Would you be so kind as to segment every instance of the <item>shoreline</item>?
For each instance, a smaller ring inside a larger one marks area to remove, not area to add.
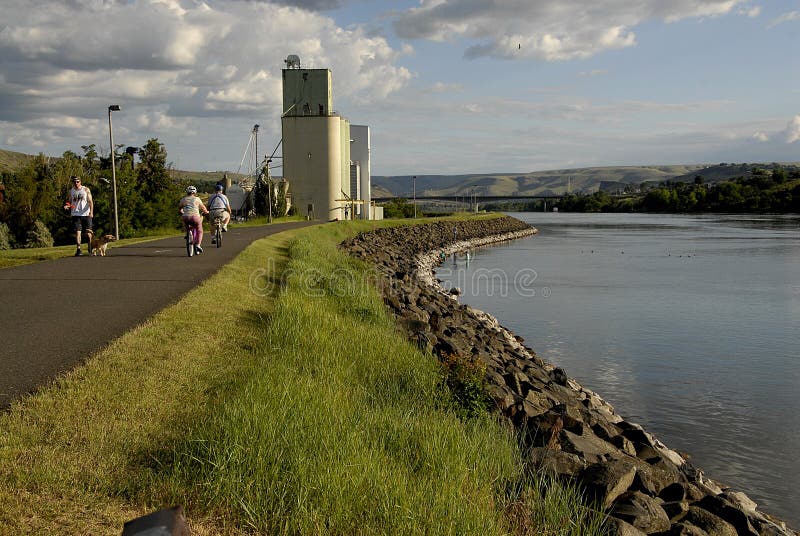
[[[428,224],[403,237],[391,228],[364,234],[342,245],[354,255],[368,258],[386,277],[381,288],[386,303],[412,340],[441,358],[450,355],[477,356],[486,366],[487,390],[498,412],[509,420],[525,439],[524,447],[534,465],[554,472],[561,478],[580,481],[589,496],[608,512],[613,534],[751,534],[794,535],[784,522],[757,510],[757,505],[746,495],[705,477],[702,471],[637,424],[625,420],[602,397],[567,376],[563,370],[543,361],[522,339],[504,327],[490,314],[462,304],[438,284],[433,273],[440,252],[448,254],[535,234],[536,230],[509,216],[491,220]],[[462,240],[453,240],[455,225]]]

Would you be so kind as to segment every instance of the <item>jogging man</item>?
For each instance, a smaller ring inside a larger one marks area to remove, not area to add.
[[[87,242],[89,245],[89,253],[91,253],[91,243],[93,208],[93,202],[91,193],[88,187],[82,186],[80,177],[75,176],[71,177],[72,186],[67,195],[64,206],[65,210],[69,210],[72,218],[73,229],[76,234],[76,244],[77,246],[75,256],[81,256],[82,231],[87,234]]]

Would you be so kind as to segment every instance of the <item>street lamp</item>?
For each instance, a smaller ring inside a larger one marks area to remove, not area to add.
[[[109,131],[111,151],[112,175],[114,210],[115,232],[115,236],[118,241],[119,238],[118,208],[116,179],[115,154],[113,138],[112,119],[111,120],[112,111],[120,111],[120,105],[110,105],[108,108],[108,113]]]
[[[272,189],[272,185],[270,175],[270,171],[269,166],[272,161],[271,159],[267,159],[266,164],[267,187],[268,199],[268,223],[272,223],[272,208],[271,201]]]
[[[414,215],[414,219],[416,219],[417,215],[416,204],[416,176],[412,176],[413,196]]]

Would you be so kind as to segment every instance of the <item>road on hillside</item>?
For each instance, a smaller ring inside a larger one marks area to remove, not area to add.
[[[0,312],[0,410],[7,410],[12,401],[45,385],[60,374],[69,370],[113,340],[167,306],[217,271],[255,240],[272,234],[313,224],[313,222],[292,222],[254,227],[232,227],[225,237],[223,248],[219,249],[210,244],[210,233],[205,233],[203,254],[187,258],[184,237],[173,237],[129,246],[110,248],[106,257],[70,257],[0,270],[0,294],[3,303]]]

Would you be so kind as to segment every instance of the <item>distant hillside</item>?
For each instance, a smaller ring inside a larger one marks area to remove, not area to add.
[[[25,165],[25,164],[32,156],[27,154],[0,149],[0,172],[9,172],[14,171]]]
[[[746,176],[755,168],[772,168],[776,164],[721,164],[717,165],[678,165],[599,167],[544,171],[521,174],[505,173],[463,175],[416,175],[416,196],[466,196],[471,194],[499,196],[556,195],[568,193],[592,193],[600,190],[615,191],[630,185],[638,185],[642,183],[658,183],[666,181],[691,182],[699,175],[707,183],[715,183],[741,176]],[[372,176],[373,197],[386,197],[388,192],[393,196],[410,198],[413,194],[412,176]]]

